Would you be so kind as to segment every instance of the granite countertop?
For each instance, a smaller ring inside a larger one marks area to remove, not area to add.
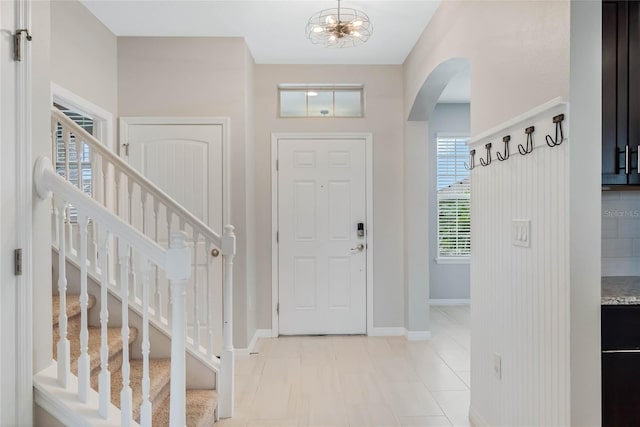
[[[611,277],[602,277],[601,285],[601,305],[640,305],[640,276],[613,276]]]

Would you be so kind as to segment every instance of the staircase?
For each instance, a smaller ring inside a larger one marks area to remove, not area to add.
[[[152,424],[159,427],[169,426],[170,390],[170,359],[149,359],[150,401],[153,409]],[[208,427],[214,425],[218,396],[215,390],[186,390],[186,413],[187,427]],[[108,328],[109,370],[111,374],[111,402],[120,409],[120,387],[122,383],[121,369],[123,360],[123,342],[120,335],[120,327]],[[80,351],[81,309],[80,296],[67,294],[68,337],[70,341],[71,359],[71,371],[77,376]],[[143,361],[139,359],[130,359],[131,371],[130,382],[132,390],[133,417],[136,422],[140,421],[140,407],[143,399],[142,395]],[[98,390],[100,342],[100,327],[89,327],[89,359],[97,361],[90,366],[91,388]],[[53,295],[53,329],[54,343],[57,343],[60,337],[58,323],[59,315],[60,297]],[[138,332],[135,328],[130,328],[129,346],[137,338]],[[90,295],[87,308],[91,310],[96,304],[96,298]],[[53,350],[54,358],[58,357],[55,344]]]
[[[38,158],[33,179],[39,198],[52,198],[52,246],[58,258],[54,290],[52,328],[54,360],[50,366],[34,375],[34,401],[62,424],[77,426],[210,426],[219,418],[233,417],[234,369],[232,279],[235,238],[232,225],[226,225],[223,234],[218,234],[54,107],[52,114],[53,157],[57,160],[55,169],[50,159]]]

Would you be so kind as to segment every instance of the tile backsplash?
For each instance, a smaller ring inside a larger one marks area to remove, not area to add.
[[[602,192],[602,276],[640,276],[640,192],[633,191],[613,192]]]

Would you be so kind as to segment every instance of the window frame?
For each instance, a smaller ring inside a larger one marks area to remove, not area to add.
[[[341,119],[360,119],[365,117],[365,93],[363,84],[278,84],[277,89],[277,119],[328,119],[332,118]],[[306,99],[306,114],[298,116],[282,116],[281,92],[287,92],[302,92],[317,91],[332,92],[333,114],[325,116],[310,116],[309,111],[308,96]],[[346,116],[335,116],[335,92],[355,92],[360,92],[360,115]]]
[[[50,84],[50,104],[51,108],[55,108],[53,103],[62,105],[93,119],[94,124],[93,135],[98,140],[104,145],[116,153],[118,152],[114,137],[114,122],[112,113],[85,99],[71,91],[53,82]],[[116,206],[113,184],[108,180],[105,188],[98,186],[91,189],[98,193],[97,198],[104,201],[108,209],[115,210]],[[52,162],[55,163],[56,158],[52,158]],[[74,227],[77,224],[71,223]]]
[[[436,134],[435,160],[436,164],[435,185],[435,201],[436,223],[436,253],[435,262],[438,264],[470,264],[471,253],[468,255],[446,255],[441,252],[440,237],[441,233],[440,224],[440,201],[448,199],[453,200],[469,200],[469,210],[471,200],[470,187],[469,183],[469,192],[466,194],[451,194],[443,197],[438,189],[438,179],[440,175],[439,166],[439,153],[438,146],[439,140],[447,138],[462,139],[466,140],[465,146],[468,147],[468,143],[470,138],[469,134],[465,132],[440,132]],[[462,154],[466,160],[468,156],[468,148],[466,148]],[[462,179],[470,178],[470,172]],[[471,224],[471,218],[469,218],[469,231]],[[456,153],[455,159],[460,158]]]

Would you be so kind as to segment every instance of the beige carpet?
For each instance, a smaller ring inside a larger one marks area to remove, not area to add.
[[[153,417],[152,422],[154,427],[160,427],[169,426],[170,379],[170,359],[150,359],[149,365],[150,381],[150,391],[149,395],[153,410]],[[187,427],[211,427],[214,423],[218,396],[216,390],[187,390]],[[108,328],[109,370],[111,374],[111,401],[115,406],[120,407],[120,394],[122,387],[122,357],[123,341],[121,335],[121,328]],[[81,309],[78,295],[67,295],[68,332],[67,336],[70,342],[72,372],[77,375],[78,365],[78,359],[80,355],[80,315]],[[143,367],[142,360],[136,359],[130,359],[130,385],[133,397],[133,418],[139,422],[140,410],[140,405],[143,399],[142,392],[142,375]],[[91,387],[97,391],[98,387],[98,377],[100,370],[100,350],[101,336],[99,327],[89,326],[89,346],[88,353],[90,358],[91,380]],[[60,338],[58,320],[59,312],[59,296],[53,296],[53,355],[57,359],[57,343]],[[129,345],[134,342],[138,335],[137,329],[130,326]],[[92,309],[96,303],[95,298],[90,295],[88,309]]]

